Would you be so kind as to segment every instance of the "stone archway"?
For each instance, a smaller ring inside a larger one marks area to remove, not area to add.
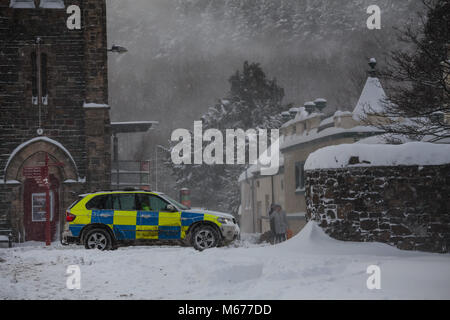
[[[27,167],[44,165],[45,161],[45,155],[48,154],[51,162],[58,162],[63,164],[63,167],[50,167],[49,173],[51,182],[51,191],[52,195],[51,200],[53,214],[52,225],[53,240],[57,239],[58,233],[62,226],[64,210],[68,205],[66,199],[68,194],[74,189],[78,189],[76,185],[80,180],[76,164],[72,156],[64,146],[56,141],[45,137],[40,137],[30,140],[20,145],[12,152],[5,168],[4,176],[6,181],[18,182],[14,192],[16,194],[11,198],[15,199],[11,207],[11,224],[18,234],[21,241],[34,240],[41,241],[44,234],[41,229],[45,227],[39,216],[39,207],[46,204],[42,204],[42,194],[45,190],[37,186],[36,182],[23,176],[23,168]],[[70,180],[70,184],[63,183]]]
[[[64,163],[64,167],[62,169],[62,173],[66,181],[68,179],[78,181],[79,179],[78,170],[75,162],[73,158],[66,148],[63,145],[56,141],[46,137],[39,137],[30,140],[17,147],[11,154],[5,167],[5,172],[4,176],[6,181],[11,180],[23,181],[22,173],[23,166],[26,160],[31,158],[35,154],[39,152],[47,152],[52,160]]]

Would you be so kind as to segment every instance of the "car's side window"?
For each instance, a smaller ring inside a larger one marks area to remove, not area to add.
[[[115,210],[121,210],[119,194],[113,194],[112,196],[111,194],[112,200],[112,209]]]
[[[113,209],[112,196],[110,195],[106,195],[104,196],[103,209],[106,210],[111,210]]]
[[[164,211],[166,207],[168,204],[166,201],[158,197],[153,195],[149,195],[150,199],[150,207],[151,207],[153,211],[159,211],[157,212]]]
[[[119,194],[118,199],[119,197],[120,206],[120,210],[125,211],[134,211],[136,210],[135,195],[133,194]],[[115,208],[117,207],[115,206],[114,206]]]
[[[137,201],[137,210],[146,211],[152,211],[150,200],[150,196],[148,194],[138,193],[137,195],[136,193]]]
[[[164,200],[154,195],[141,193],[140,194],[136,194],[137,198],[138,210],[145,211],[150,211],[157,212],[164,211],[168,204],[169,203]]]
[[[105,210],[112,209],[111,199],[111,195],[101,195],[95,197],[89,201],[86,205],[86,209],[91,210]]]

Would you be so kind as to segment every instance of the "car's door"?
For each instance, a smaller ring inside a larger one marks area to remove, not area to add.
[[[181,212],[177,211],[173,212],[166,209],[169,204],[169,202],[153,194],[150,198],[151,207],[159,212],[158,228],[159,230],[158,239],[163,240],[177,240],[181,238]]]
[[[96,196],[92,199],[86,204],[86,209],[91,210],[91,216],[90,223],[107,224],[112,230],[114,221],[113,223],[114,212],[112,204],[112,198],[110,194],[100,195]]]
[[[114,210],[114,224],[113,229],[117,239],[120,240],[136,240],[137,214],[135,193],[122,193],[120,194],[112,194],[112,202]]]
[[[138,210],[137,215],[136,240],[158,240],[158,232],[159,212],[151,207],[151,203],[150,194],[144,193],[136,193],[137,207]]]

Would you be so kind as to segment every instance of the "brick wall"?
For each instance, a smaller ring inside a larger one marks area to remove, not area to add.
[[[63,144],[75,158],[81,176],[86,176],[84,111],[82,107],[86,91],[84,50],[85,46],[84,31],[80,30],[69,31],[66,26],[67,15],[65,10],[23,9],[9,9],[9,1],[1,0],[0,5],[0,37],[2,41],[0,48],[0,64],[2,68],[0,79],[0,106],[1,110],[0,125],[0,176],[4,175],[3,170],[10,153],[21,143],[37,136],[36,131],[38,127],[38,107],[32,104],[31,81],[31,55],[37,36],[42,37],[42,50],[48,53],[48,76],[49,98],[48,106],[43,106],[42,119],[42,126],[45,135]],[[82,4],[82,1],[71,1],[71,4]]]
[[[406,250],[417,250],[435,252],[450,252],[450,164],[439,166],[358,167],[339,169],[314,170],[306,172],[307,217],[319,222],[321,227],[332,237],[340,240],[353,241],[375,241],[387,243]]]
[[[62,144],[74,158],[80,179],[86,177],[86,182],[80,191],[80,186],[68,186],[63,189],[74,197],[70,191],[81,192],[110,188],[110,124],[109,109],[103,108],[90,110],[83,108],[84,102],[108,105],[106,4],[104,0],[75,0],[65,1],[65,5],[79,5],[82,15],[82,30],[68,30],[66,23],[68,16],[65,9],[14,9],[9,7],[10,0],[0,0],[0,180],[4,179],[5,166],[12,151],[21,144],[38,136],[38,107],[32,104],[32,75],[31,52],[35,51],[36,38],[40,37],[42,41],[41,50],[48,55],[48,105],[42,107],[42,126],[45,136]],[[0,187],[0,229],[3,221],[10,221],[12,226],[21,212],[22,208],[16,208],[12,203],[16,198],[20,200],[22,190],[21,186],[10,186],[3,183]],[[65,196],[64,205],[71,200],[69,196]]]

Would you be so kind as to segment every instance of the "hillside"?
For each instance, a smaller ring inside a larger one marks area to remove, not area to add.
[[[194,120],[200,118],[217,99],[226,96],[229,86],[228,79],[246,60],[260,62],[270,77],[275,77],[286,92],[285,103],[301,104],[305,101],[321,97],[327,98],[330,105],[328,113],[338,108],[342,110],[353,108],[364,82],[367,59],[372,56],[377,57],[381,68],[386,53],[399,45],[394,29],[413,22],[422,6],[421,0],[381,0],[376,3],[382,10],[382,30],[369,31],[366,26],[367,14],[366,9],[373,2],[368,0],[347,0],[339,1],[317,0],[157,0],[110,0],[108,4],[109,42],[122,45],[130,49],[126,55],[110,56],[110,100],[114,120],[133,120],[140,119],[159,120],[161,124],[158,132],[152,132],[146,140],[149,144],[155,141],[165,144],[174,128],[191,127]],[[128,148],[134,147],[135,143],[128,143]]]

